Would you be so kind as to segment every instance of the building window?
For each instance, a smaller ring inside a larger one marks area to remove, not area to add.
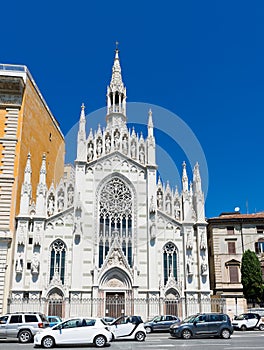
[[[228,254],[236,254],[236,246],[235,242],[228,242]]]
[[[58,239],[51,244],[50,249],[50,282],[53,278],[62,280],[61,281],[63,285],[64,284],[65,274],[65,264],[66,250],[66,246],[62,240]]]
[[[230,283],[239,283],[239,279],[238,266],[232,265],[230,265],[228,266],[229,270]]]
[[[264,239],[259,239],[258,242],[255,243],[255,252],[258,254],[263,254],[264,252]]]
[[[232,226],[228,226],[227,229],[227,234],[229,235],[234,234],[234,227]]]
[[[240,262],[236,260],[233,259],[225,263],[226,268],[228,269],[229,279],[230,283],[240,283],[239,279],[240,269]]]
[[[177,249],[175,245],[173,243],[169,242],[164,246],[163,251],[163,260],[164,280],[164,284],[165,286],[170,276],[174,277],[177,282]]]
[[[256,227],[257,233],[262,234],[264,233],[264,226],[258,226]]]
[[[132,267],[133,246],[132,244],[133,236],[132,232],[133,232],[132,212],[133,204],[132,193],[128,186],[118,177],[114,177],[104,185],[100,194],[99,203],[99,267],[101,267],[115,238],[117,238],[122,246],[122,250],[127,259],[129,265]]]

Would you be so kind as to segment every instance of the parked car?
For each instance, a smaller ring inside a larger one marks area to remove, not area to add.
[[[254,329],[257,328],[261,330],[264,330],[264,318],[262,318],[259,314],[255,313],[244,313],[237,316],[236,315],[232,323],[234,329],[245,331],[250,329]]]
[[[203,313],[199,314],[196,314],[188,317],[179,324],[175,324],[170,327],[170,333],[172,337],[182,338],[187,339],[194,337],[204,337],[219,336],[225,339],[229,339],[233,331],[233,327],[230,319],[227,314],[219,313]]]
[[[140,316],[122,316],[118,318],[113,322],[113,323],[108,326],[108,329],[112,332],[113,336],[113,339],[134,339],[138,341],[144,341],[146,336],[146,331],[144,327],[144,324]]]
[[[115,320],[115,318],[113,317],[104,317],[103,316],[102,321],[106,323],[104,324],[110,324],[114,322]]]
[[[34,335],[40,330],[42,330],[47,327],[49,327],[49,323],[45,314],[39,313],[35,313],[29,312],[25,313],[21,313],[10,313],[0,317],[0,339],[13,339],[17,338],[20,343],[27,343],[33,340]]]
[[[49,326],[52,327],[57,324],[61,322],[62,322],[62,318],[58,316],[47,316],[47,318],[49,322]]]
[[[159,315],[161,316],[156,316],[151,320],[147,322],[144,323],[144,327],[145,327],[147,333],[150,333],[156,331],[169,331],[172,324],[178,323],[181,321],[180,320],[177,316],[173,315]]]
[[[112,340],[112,334],[106,327],[103,323],[100,318],[90,318],[74,317],[66,320],[56,325],[51,328],[46,329],[42,332],[37,333],[34,338],[34,342],[35,346],[41,346],[44,348],[51,348],[57,345],[84,344],[93,344],[97,347],[103,347]]]

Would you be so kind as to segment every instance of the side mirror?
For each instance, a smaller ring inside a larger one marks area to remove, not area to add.
[[[196,326],[197,324],[197,320],[194,320],[193,325]]]

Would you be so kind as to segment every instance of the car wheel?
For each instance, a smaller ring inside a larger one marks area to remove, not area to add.
[[[144,332],[140,331],[136,333],[135,338],[137,341],[144,341],[146,336]]]
[[[45,336],[47,337],[43,338],[42,343],[42,347],[46,348],[50,348],[54,347],[55,343],[54,338],[50,336]]]
[[[244,325],[241,326],[241,331],[246,331],[247,329],[248,328]]]
[[[148,334],[152,332],[152,328],[148,326],[146,327],[145,328],[147,334],[148,332]]]
[[[32,339],[32,333],[28,330],[23,330],[19,332],[18,338],[20,343],[29,343]]]
[[[229,339],[231,335],[231,332],[227,329],[223,329],[221,332],[221,337],[224,339]]]
[[[259,326],[259,330],[264,331],[264,324],[262,322]]]
[[[96,347],[104,347],[106,344],[106,339],[103,335],[99,335],[94,338],[94,343]]]
[[[185,339],[190,339],[192,335],[191,331],[187,329],[184,329],[181,334],[182,338]]]

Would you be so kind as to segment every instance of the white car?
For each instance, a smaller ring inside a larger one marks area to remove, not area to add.
[[[44,348],[51,348],[56,345],[77,344],[93,344],[97,347],[103,347],[112,340],[112,334],[103,323],[100,318],[88,318],[77,317],[68,319],[48,329],[48,328],[38,333],[34,337],[34,346],[40,346]]]
[[[234,329],[245,331],[251,329],[257,328],[263,331],[264,329],[264,323],[261,316],[259,314],[255,313],[245,313],[244,314],[240,314],[240,315],[235,317],[232,323]]]
[[[113,339],[134,339],[138,341],[144,341],[146,336],[146,331],[144,327],[144,324],[140,316],[122,316],[118,318],[114,321],[114,322],[109,325],[108,324],[108,329],[112,332],[113,336]]]

